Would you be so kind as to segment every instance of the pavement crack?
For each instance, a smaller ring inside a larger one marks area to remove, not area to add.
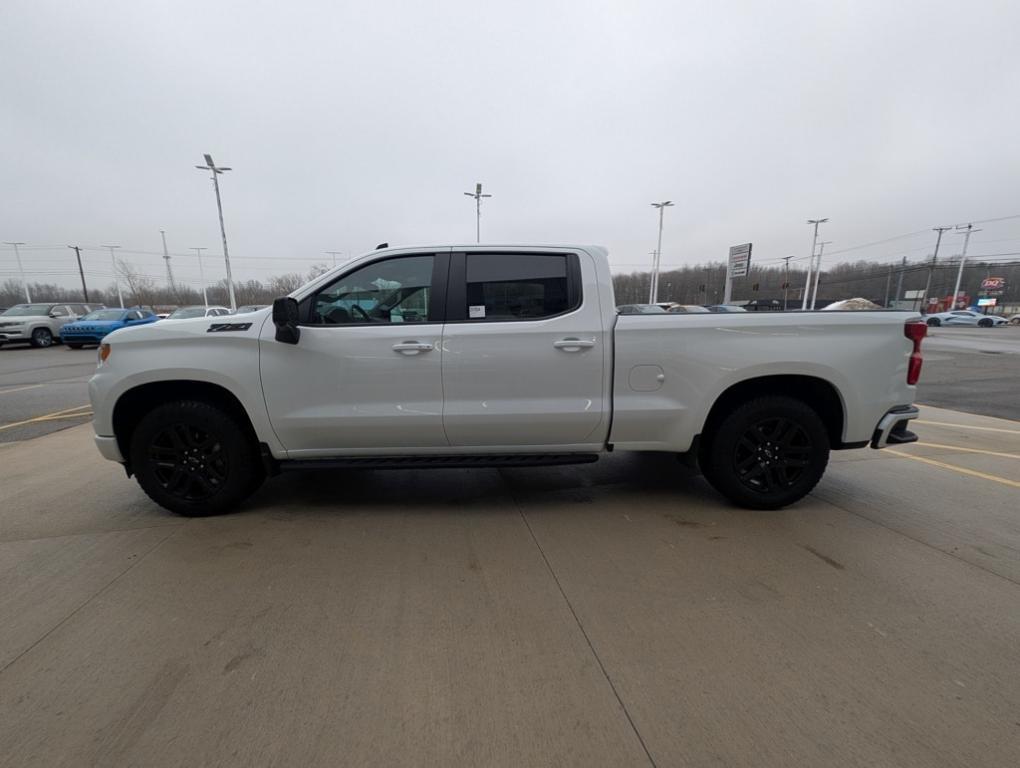
[[[542,559],[559,592],[562,597],[600,670],[602,675],[608,684],[632,731],[643,749],[649,764],[652,768],[656,768],[656,763],[650,752],[627,707],[606,668],[582,622],[573,604],[563,588],[562,584],[520,504],[511,490],[510,496]]]
[[[154,544],[126,568],[97,590],[52,627],[43,634],[1,668],[0,675],[29,653],[52,634],[80,612],[84,608],[134,569],[150,555],[178,532],[184,526],[174,526],[169,533]]]

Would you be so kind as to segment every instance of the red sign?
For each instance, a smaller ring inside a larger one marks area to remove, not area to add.
[[[1002,293],[1005,288],[1006,279],[1003,277],[988,277],[982,280],[980,289],[982,293],[989,295],[997,295]]]

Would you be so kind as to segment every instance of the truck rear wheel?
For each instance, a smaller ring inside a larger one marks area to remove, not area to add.
[[[715,489],[739,506],[755,509],[777,509],[794,503],[809,493],[821,478],[827,465],[830,447],[826,428],[816,411],[800,400],[783,396],[765,396],[744,402],[712,427],[712,433],[706,436],[700,459],[702,473]]]
[[[131,440],[130,453],[132,468],[141,487],[151,499],[165,508],[185,516],[207,516],[225,512],[237,505],[258,488],[264,475],[253,439],[229,414],[210,404],[199,401],[176,401],[159,406],[141,418]]]

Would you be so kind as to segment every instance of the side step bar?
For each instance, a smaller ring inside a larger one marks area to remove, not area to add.
[[[394,456],[369,456],[284,460],[278,462],[278,468],[282,471],[317,469],[421,469],[448,468],[490,468],[552,466],[591,463],[598,460],[599,454],[562,453],[558,454],[493,454]]]

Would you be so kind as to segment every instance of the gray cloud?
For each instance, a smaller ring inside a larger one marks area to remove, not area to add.
[[[648,263],[657,230],[651,200],[674,199],[665,224],[664,265],[722,258],[730,244],[752,240],[759,260],[806,254],[810,247],[809,217],[831,216],[824,233],[833,250],[939,224],[1020,213],[1020,145],[1017,141],[1020,8],[1015,3],[869,2],[786,3],[730,2],[300,3],[119,2],[74,4],[23,0],[5,5],[0,174],[4,183],[0,238],[49,247],[25,250],[30,273],[72,284],[73,255],[63,244],[117,243],[140,270],[161,275],[159,228],[165,230],[179,277],[198,280],[190,246],[220,250],[210,182],[194,167],[205,151],[235,170],[223,178],[225,214],[237,278],[262,277],[327,261],[326,250],[361,252],[379,243],[473,241],[473,203],[461,194],[480,180],[494,196],[483,209],[483,240],[600,243],[609,246],[616,270],[636,269]],[[853,253],[854,257],[924,256],[932,238],[925,235]],[[987,250],[1020,250],[1020,219],[986,226]],[[97,285],[110,282],[107,253],[89,249],[85,262]],[[0,249],[0,279],[14,273],[13,253]]]

